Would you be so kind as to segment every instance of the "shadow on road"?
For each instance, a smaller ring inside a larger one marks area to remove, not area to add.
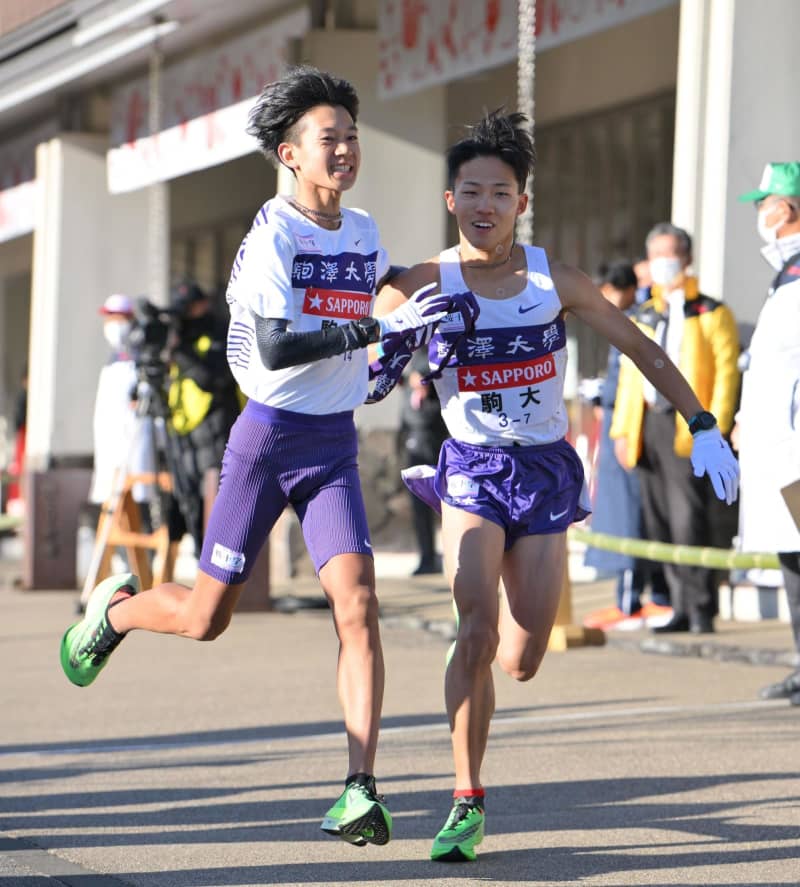
[[[245,800],[245,794],[281,788],[273,785],[231,790],[199,787],[56,794],[29,798],[9,798],[0,817],[0,828],[23,832],[27,840],[56,852],[67,848],[248,843],[251,847],[249,858],[258,858],[251,845],[262,845],[264,863],[240,867],[175,869],[176,884],[206,885],[315,884],[337,882],[373,883],[444,877],[505,884],[540,882],[567,883],[613,873],[756,863],[797,858],[797,826],[743,822],[742,800],[681,800],[681,795],[729,796],[731,786],[751,783],[747,809],[781,806],[788,809],[800,799],[789,796],[785,786],[796,784],[798,774],[753,772],[718,776],[581,780],[493,788],[489,797],[487,839],[477,863],[460,866],[393,858],[392,847],[353,849],[353,862],[277,862],[271,842],[314,842],[328,840],[319,834],[320,783],[295,783],[287,800]],[[395,842],[413,840],[427,843],[442,824],[443,792],[408,788],[431,774],[411,774],[402,778],[390,800],[395,819]],[[491,834],[529,835],[529,850],[492,851]],[[581,835],[580,841],[553,846],[539,837],[549,832]],[[623,840],[612,847],[585,841],[592,831],[608,835],[610,830]],[[138,872],[129,876],[139,885],[164,885],[164,876]],[[642,843],[641,833],[664,831],[664,843]],[[74,887],[94,887],[89,874]],[[156,805],[158,810],[131,810],[132,805]],[[623,841],[627,829],[634,838]]]

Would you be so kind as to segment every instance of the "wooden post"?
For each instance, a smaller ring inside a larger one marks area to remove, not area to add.
[[[565,551],[565,566],[563,574],[563,583],[555,622],[549,638],[548,649],[556,651],[564,651],[571,648],[592,645],[605,645],[605,634],[601,629],[585,627],[573,624],[573,618],[568,555]]]
[[[170,541],[167,522],[150,533],[142,532],[139,507],[133,498],[132,489],[135,484],[156,484],[161,492],[172,492],[172,479],[168,472],[127,475],[122,492],[113,508],[109,511],[103,508],[97,530],[97,540],[105,539],[95,583],[99,583],[110,575],[111,560],[115,547],[125,548],[131,572],[137,573],[143,589],[172,580],[178,546],[177,542]],[[148,554],[151,550],[155,552],[156,571],[153,575]],[[105,526],[110,521],[110,527]]]

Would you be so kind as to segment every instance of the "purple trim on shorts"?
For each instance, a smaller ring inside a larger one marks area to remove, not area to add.
[[[435,474],[412,473],[403,478],[410,491],[438,511],[436,499],[480,516],[500,526],[506,533],[506,551],[519,537],[564,532],[572,522],[583,520],[589,513],[583,466],[573,447],[564,439],[547,444],[505,447],[474,445],[448,438],[443,445]]]

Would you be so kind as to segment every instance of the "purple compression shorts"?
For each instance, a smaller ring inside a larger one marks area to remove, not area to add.
[[[506,550],[510,549],[517,539],[524,536],[564,532],[571,523],[582,520],[590,511],[582,463],[573,447],[564,439],[549,444],[503,447],[475,445],[448,438],[441,448],[437,470],[415,474],[413,469],[404,473],[404,481],[412,492],[436,510],[441,512],[441,501],[485,518],[501,526],[506,532]]]
[[[222,463],[219,492],[213,506],[206,531],[199,566],[205,573],[229,585],[245,582],[268,535],[286,505],[291,504],[299,518],[307,548],[317,573],[336,554],[355,553],[373,556],[357,465],[357,436],[351,412],[322,415],[300,414],[249,401],[232,428]]]

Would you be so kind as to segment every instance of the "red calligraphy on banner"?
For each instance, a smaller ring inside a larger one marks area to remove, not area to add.
[[[221,163],[254,151],[257,143],[247,132],[247,113],[266,83],[274,82],[287,67],[290,40],[303,36],[310,25],[308,9],[298,9],[264,27],[246,32],[221,45],[164,67],[161,84],[162,104],[159,132],[150,134],[149,87],[146,77],[117,88],[112,102],[111,131],[112,147],[108,155],[108,182],[111,193],[121,193]]]
[[[591,0],[591,2],[575,2],[575,0],[536,0],[536,37],[548,34],[556,37],[574,27],[582,28],[593,22],[599,23],[605,18],[611,20],[616,16],[622,16],[622,20],[640,14],[645,14],[660,6],[669,5],[669,0],[662,2],[650,0]]]
[[[419,0],[403,0],[402,5],[403,31],[403,44],[406,49],[412,49],[416,47],[419,35],[419,31],[420,19],[425,11],[425,4]]]
[[[381,0],[379,8],[379,92],[384,98],[400,95],[428,86],[453,80],[488,68],[515,61],[517,54],[518,0],[436,0]],[[536,25],[537,51],[542,51],[678,4],[678,0],[536,0]]]
[[[436,70],[440,70],[441,66],[438,55],[438,49],[436,41],[432,38],[428,40],[427,53],[427,61],[430,67]]]
[[[487,0],[486,5],[486,9],[485,26],[488,33],[491,34],[495,32],[499,21],[501,12],[499,0]]]
[[[548,3],[546,0],[538,0],[537,5],[537,26],[539,21],[541,21],[543,30],[545,26],[549,26],[549,30],[554,34],[558,34],[561,26],[562,16],[561,4],[555,0]],[[543,9],[540,17],[539,7],[545,7],[549,7],[546,14]]]

